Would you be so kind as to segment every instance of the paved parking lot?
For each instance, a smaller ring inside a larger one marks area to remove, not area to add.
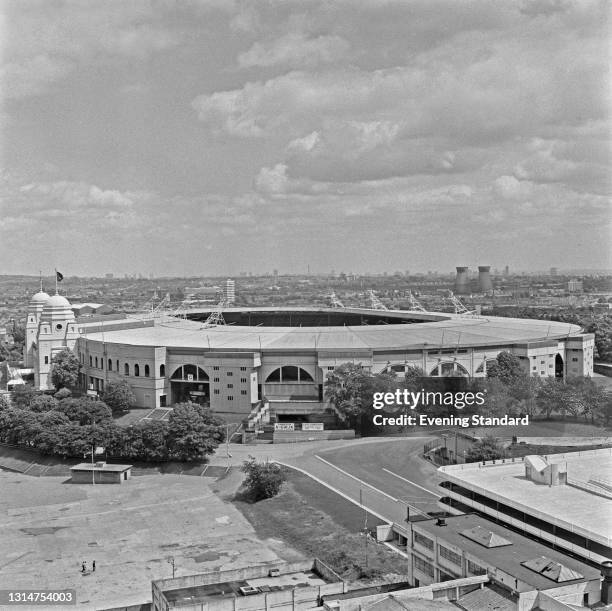
[[[151,599],[151,580],[172,575],[172,568],[167,559],[174,556],[177,575],[187,575],[217,568],[234,568],[278,559],[277,554],[257,539],[251,526],[231,504],[223,500],[212,490],[219,485],[209,478],[169,475],[150,475],[133,478],[122,485],[74,485],[55,477],[36,478],[0,470],[0,588],[51,589],[75,588],[79,609],[96,609],[147,602]],[[87,562],[87,574],[80,572],[82,560]],[[95,573],[89,571],[93,559],[97,562]]]

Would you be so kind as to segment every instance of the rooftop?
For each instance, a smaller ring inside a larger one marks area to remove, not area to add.
[[[482,562],[495,567],[539,590],[544,590],[557,587],[559,583],[553,574],[539,571],[524,565],[542,557],[546,557],[547,565],[555,564],[563,567],[563,577],[579,575],[574,579],[563,580],[563,584],[568,584],[600,578],[599,570],[499,525],[475,514],[466,515],[447,517],[444,526],[439,526],[436,519],[415,522],[411,525],[413,529],[422,533],[434,535],[474,556]],[[479,528],[491,532],[495,536],[509,541],[511,545],[489,548],[464,536],[464,531]]]
[[[80,463],[70,468],[74,471],[94,471],[117,472],[122,472],[132,468],[132,465],[120,464],[110,464],[106,463],[102,465],[87,463]]]
[[[443,478],[498,501],[598,542],[609,547],[612,540],[612,501],[602,495],[589,492],[587,486],[580,488],[568,485],[549,486],[526,479],[524,461],[483,466],[479,463],[470,463],[441,467],[439,471]],[[568,480],[587,483],[592,480],[612,482],[612,449],[604,449],[553,455],[547,455],[547,464],[562,463],[567,469]]]
[[[414,324],[301,327],[280,327],[227,325],[202,329],[202,323],[181,319],[157,319],[154,326],[140,326],[135,318],[133,328],[110,330],[104,333],[87,333],[88,340],[136,345],[207,348],[211,350],[313,350],[325,351],[394,349],[453,348],[457,346],[498,345],[552,340],[581,333],[579,326],[549,321],[490,317],[464,317],[451,314],[386,311],[386,316],[415,320],[421,319],[422,323]],[[326,308],[250,308],[249,311],[284,311],[325,312]],[[362,312],[372,314],[372,310],[346,309],[347,313],[353,314]],[[227,308],[228,312],[240,312],[240,308]],[[329,309],[337,314],[338,309]]]

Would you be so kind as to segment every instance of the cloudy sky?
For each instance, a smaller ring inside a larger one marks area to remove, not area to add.
[[[602,268],[610,265],[610,27],[608,2],[563,0],[368,0],[309,1],[155,0],[21,0],[1,3],[0,121],[1,125],[0,273],[36,273],[57,267],[67,274],[145,273],[186,275],[270,271],[338,271],[451,270],[456,265],[488,264],[515,269]]]

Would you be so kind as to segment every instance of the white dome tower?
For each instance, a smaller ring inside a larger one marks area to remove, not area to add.
[[[49,377],[52,359],[55,353],[65,349],[73,350],[78,336],[78,332],[74,314],[68,300],[62,296],[57,294],[48,298],[42,309],[35,352],[35,380],[37,388],[44,389],[52,387]]]
[[[45,292],[43,292],[41,286],[41,291],[32,296],[29,303],[27,312],[25,345],[24,346],[24,367],[29,368],[33,367],[33,353],[37,341],[38,329],[43,308],[45,304],[51,297]]]

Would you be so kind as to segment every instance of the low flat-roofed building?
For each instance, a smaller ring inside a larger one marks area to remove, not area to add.
[[[411,522],[393,527],[396,536],[401,534],[409,557],[408,572],[410,582],[417,587],[478,575],[486,575],[494,586],[501,588],[518,609],[531,609],[537,606],[536,600],[540,592],[565,604],[592,606],[601,600],[601,571],[581,561],[508,529],[475,513],[444,518]]]
[[[97,462],[95,463],[81,463],[71,467],[71,477],[72,483],[93,484],[121,484],[131,478],[131,473],[132,465],[118,464],[109,464],[105,462]]]
[[[510,526],[597,565],[612,557],[612,448],[528,458],[527,463],[522,459],[442,466],[438,471],[443,481],[439,485],[444,496],[439,502],[441,507],[453,513],[477,511]]]
[[[155,581],[152,582],[152,611],[167,611],[171,609],[193,610],[210,609],[217,611],[234,611],[238,609],[247,609],[251,611],[274,609],[278,611],[298,609],[310,609],[315,608],[322,596],[342,593],[346,591],[347,586],[334,571],[318,559],[294,563],[272,563],[231,570],[219,571]]]

